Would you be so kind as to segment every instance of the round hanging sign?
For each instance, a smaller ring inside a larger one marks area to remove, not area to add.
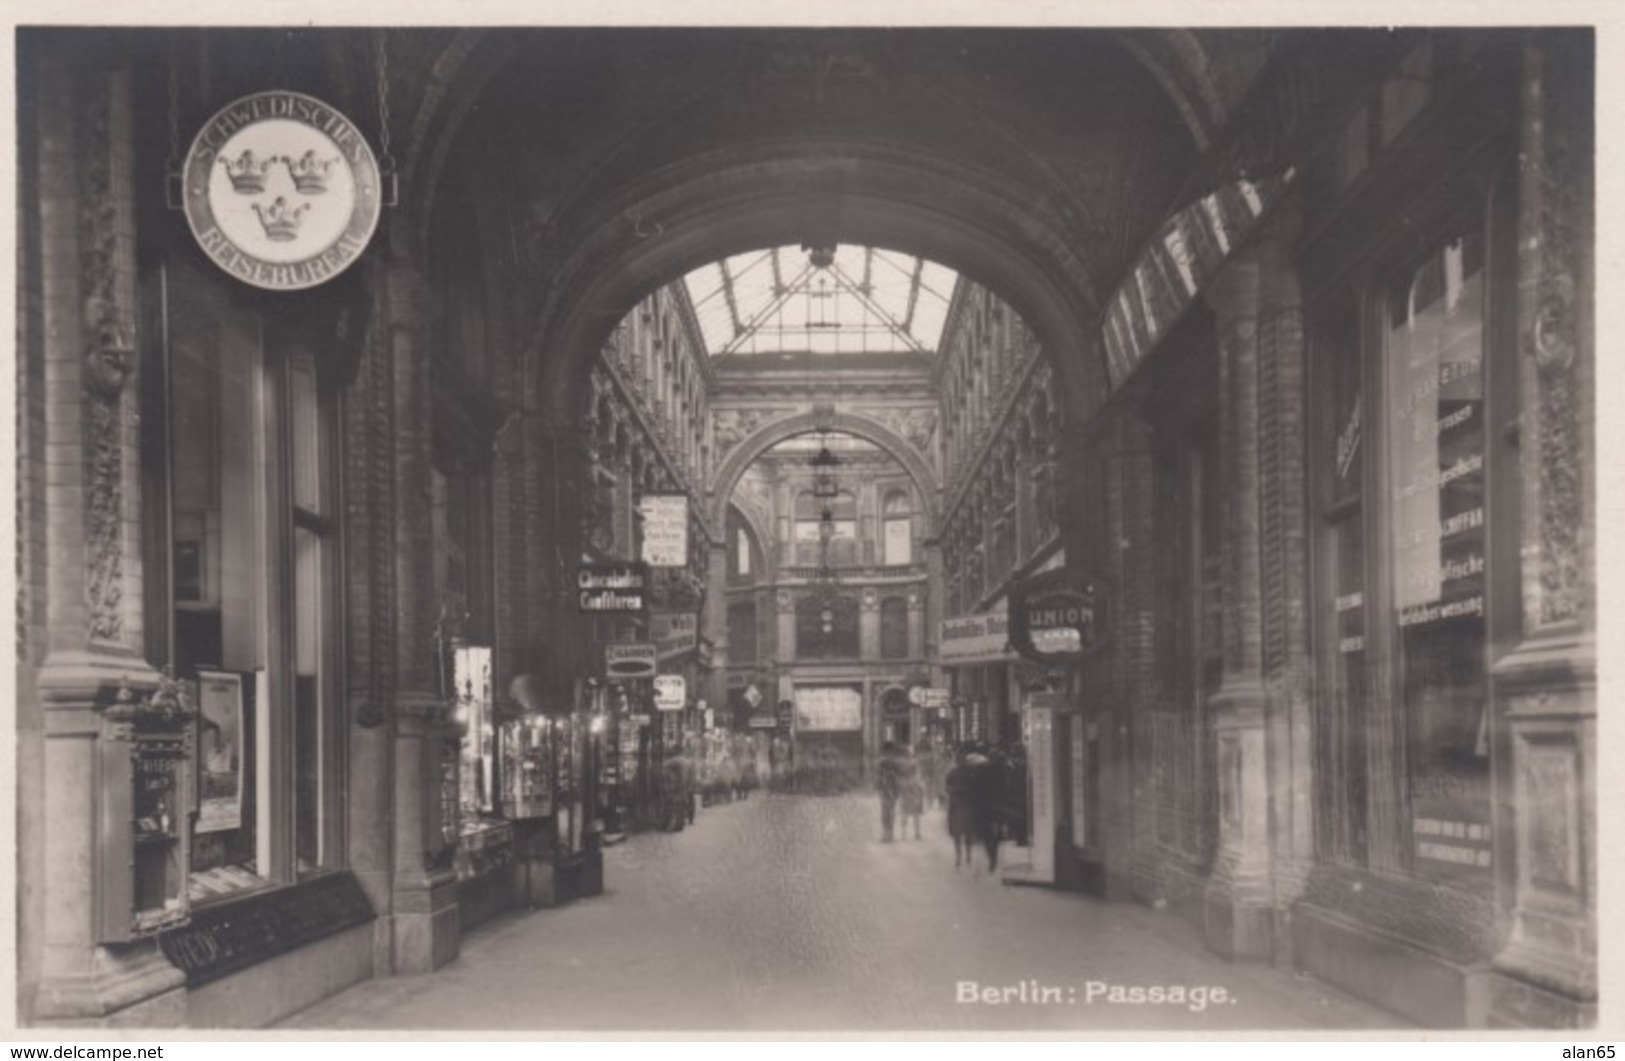
[[[259,93],[235,101],[216,114],[196,136],[184,164],[184,206],[189,225],[200,246],[222,269],[248,284],[271,290],[299,290],[325,283],[353,264],[369,243],[381,215],[381,173],[371,149],[355,124],[331,106],[306,95],[279,90]]]

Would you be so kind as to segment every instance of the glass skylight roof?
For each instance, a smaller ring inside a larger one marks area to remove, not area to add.
[[[952,269],[907,254],[866,247],[844,245],[834,249],[832,258],[795,245],[755,251],[710,263],[688,274],[684,281],[711,356],[812,353],[823,354],[935,354],[957,277]]]
[[[840,431],[822,432],[815,431],[780,441],[766,451],[765,456],[776,456],[814,454],[823,446],[836,453],[870,453],[881,452],[880,447],[864,439]]]

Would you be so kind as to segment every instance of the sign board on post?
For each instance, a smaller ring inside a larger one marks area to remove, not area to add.
[[[612,643],[604,645],[605,672],[608,678],[643,678],[654,677],[656,670],[656,650],[653,644],[645,642]]]
[[[949,705],[949,690],[943,688],[927,687],[922,687],[920,705],[926,708],[942,708]]]
[[[686,702],[686,679],[680,675],[659,675],[654,678],[654,701],[658,711],[672,711],[681,710]]]
[[[578,607],[584,613],[642,613],[648,606],[649,580],[647,566],[641,563],[585,563],[578,568]]]
[[[1023,581],[1011,592],[1009,632],[1012,647],[1025,658],[1044,664],[1062,663],[1078,659],[1100,649],[1107,631],[1105,609],[1107,596],[1097,579],[1068,568],[1039,573]]]
[[[641,554],[643,561],[652,567],[682,568],[688,565],[688,545],[689,500],[686,494],[646,494],[640,497],[638,505],[641,525]]]

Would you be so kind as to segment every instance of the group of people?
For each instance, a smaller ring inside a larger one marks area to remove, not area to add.
[[[1014,835],[1024,824],[1013,819],[1011,803],[1011,777],[1017,772],[1011,759],[984,744],[968,742],[960,746],[946,772],[941,771],[942,759],[928,743],[912,750],[891,743],[884,744],[877,770],[877,788],[880,796],[883,842],[893,842],[899,813],[905,838],[912,824],[913,839],[921,839],[921,819],[928,803],[946,799],[948,831],[954,843],[956,867],[972,863],[977,845],[983,846],[989,873],[997,871],[999,844],[1006,834]],[[1024,780],[1020,811],[1025,813]]]

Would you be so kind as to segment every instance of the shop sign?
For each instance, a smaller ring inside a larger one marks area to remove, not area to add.
[[[921,689],[920,706],[927,708],[942,708],[947,706],[949,702],[949,689],[929,687]]]
[[[380,167],[357,126],[332,106],[302,94],[278,90],[254,94],[231,103],[209,120],[193,141],[183,167],[184,210],[195,239],[215,264],[241,281],[260,288],[287,291],[311,288],[332,279],[354,264],[371,240],[381,215]]]
[[[752,683],[746,690],[743,695],[748,704],[754,709],[761,703],[763,696],[758,686]]]
[[[945,665],[1010,661],[1016,658],[1010,649],[1007,612],[1001,607],[994,611],[942,621],[939,642],[939,660]]]
[[[641,613],[647,608],[649,580],[647,566],[640,563],[589,563],[579,566],[577,578],[579,610],[585,613]]]
[[[1075,571],[1062,569],[1032,576],[1018,585],[1011,595],[1010,643],[1020,655],[1034,661],[1047,664],[1062,663],[1080,658],[1097,650],[1102,644],[1106,629],[1104,612],[1106,595],[1095,579]]]
[[[778,728],[778,718],[772,714],[753,714],[749,720],[749,728],[766,730]]]
[[[664,711],[682,710],[686,702],[686,679],[680,675],[659,675],[654,678],[654,702],[657,710]]]
[[[605,671],[608,678],[646,678],[655,676],[657,659],[655,646],[651,643],[641,642],[613,643],[604,646]]]
[[[691,612],[666,612],[656,611],[651,613],[651,636],[657,647],[659,659],[663,661],[695,652],[699,645],[697,613]]]
[[[682,568],[688,566],[688,548],[689,498],[683,494],[645,494],[640,497],[638,505],[641,527],[641,554],[643,561],[652,567]]]

